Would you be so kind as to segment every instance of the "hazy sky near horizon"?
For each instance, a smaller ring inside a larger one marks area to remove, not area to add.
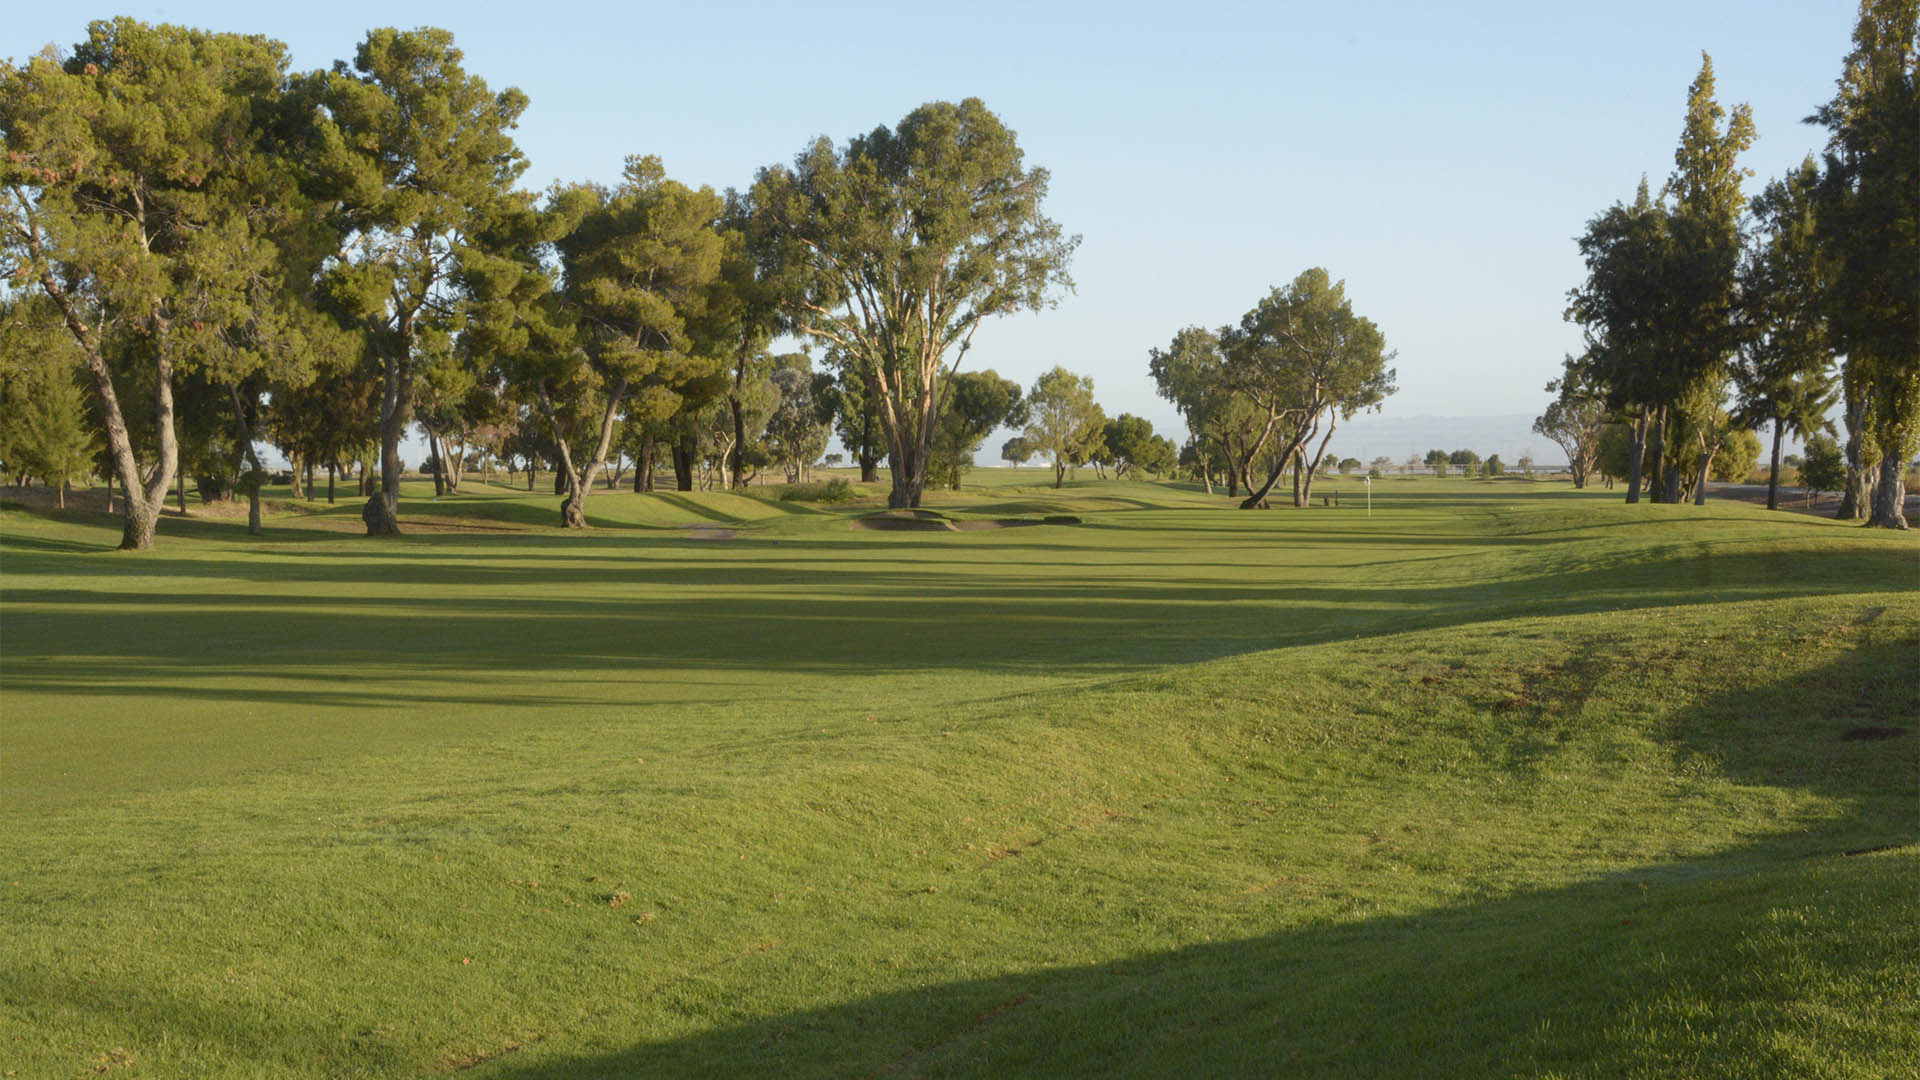
[[[1666,176],[1702,51],[1712,54],[1722,104],[1751,103],[1760,139],[1746,157],[1749,194],[1824,145],[1824,132],[1800,121],[1831,96],[1858,9],[1842,0],[1729,0],[1607,3],[1167,3],[902,5],[736,3],[723,6],[577,3],[561,8],[347,0],[279,9],[209,1],[120,8],[143,20],[263,34],[287,42],[297,69],[349,59],[368,27],[435,25],[452,29],[471,69],[497,88],[515,84],[532,99],[516,135],[531,164],[524,183],[616,179],[627,154],[659,154],[671,176],[696,185],[746,187],[758,167],[788,160],[819,134],[841,143],[931,100],[979,96],[1017,133],[1028,162],[1052,173],[1047,213],[1083,240],[1072,271],[1078,287],[1053,310],[998,319],[983,326],[965,363],[1028,383],[1054,363],[1091,376],[1107,413],[1138,412],[1178,440],[1186,433],[1147,377],[1147,353],[1183,326],[1233,323],[1270,288],[1317,264],[1345,281],[1354,310],[1375,320],[1398,355],[1399,388],[1384,416],[1537,414],[1564,353],[1579,349],[1579,331],[1562,320],[1566,292],[1583,278],[1574,238],[1599,210]],[[85,18],[37,5],[12,10],[0,35],[0,53],[16,58],[85,37]]]

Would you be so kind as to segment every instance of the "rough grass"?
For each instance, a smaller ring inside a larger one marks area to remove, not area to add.
[[[376,542],[329,530],[358,509],[276,517],[264,539],[225,519],[167,519],[154,554],[120,555],[101,515],[0,512],[0,910],[0,1068],[20,1075],[541,1077],[739,1075],[1889,1076],[1920,1060],[1920,909],[1914,886],[1920,600],[1913,540],[1735,505],[1630,507],[1554,485],[1376,481],[1375,508],[1239,514],[1199,492],[1149,484],[1007,485],[931,498],[952,518],[1075,515],[1083,526],[930,533],[851,532],[874,497],[834,511],[748,496],[594,494],[586,535],[552,529],[553,499],[495,491],[403,507],[439,529]]]

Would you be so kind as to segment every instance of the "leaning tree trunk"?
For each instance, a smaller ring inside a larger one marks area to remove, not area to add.
[[[1311,433],[1311,429],[1304,426],[1298,428],[1275,459],[1266,481],[1256,490],[1250,490],[1248,495],[1240,504],[1241,509],[1265,508],[1268,495]],[[1276,421],[1277,417],[1268,421],[1268,434]],[[1264,434],[1255,445],[1263,445],[1268,435]],[[1250,476],[1247,485],[1252,488]]]
[[[582,468],[576,467],[568,441],[562,435],[548,389],[543,383],[540,389],[540,401],[559,451],[568,489],[567,496],[561,507],[562,525],[567,528],[587,528],[584,506],[591,490],[593,477],[603,464],[610,445],[616,416],[629,382],[622,377],[610,390],[595,448],[591,457]]]
[[[1867,526],[1905,530],[1910,526],[1904,515],[1904,455],[1898,447],[1883,447],[1878,480],[1873,489],[1871,514],[1867,521]]]
[[[436,500],[446,494],[444,475],[444,459],[439,451],[439,441],[432,428],[426,428],[429,470],[433,476]]]
[[[1777,416],[1774,420],[1770,470],[1768,488],[1767,509],[1771,511],[1778,510],[1778,492],[1781,460],[1782,438],[1782,422]]]
[[[1715,423],[1710,419],[1705,437],[1701,443],[1697,481],[1693,499],[1695,506],[1704,506],[1706,499],[1706,490],[1710,475],[1711,462],[1718,448],[1718,434]]]
[[[1310,505],[1314,479],[1319,474],[1322,463],[1325,459],[1326,449],[1337,426],[1337,416],[1329,412],[1329,425],[1311,462],[1306,464],[1304,483],[1298,490],[1295,506],[1302,507]],[[1300,456],[1304,463],[1304,445]]]

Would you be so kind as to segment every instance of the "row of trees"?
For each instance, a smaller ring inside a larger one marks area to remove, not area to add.
[[[0,69],[0,254],[8,356],[25,355],[27,339],[64,335],[54,355],[92,391],[100,434],[127,500],[122,548],[150,547],[160,506],[182,465],[183,437],[256,495],[262,473],[253,444],[270,435],[296,463],[377,459],[380,483],[362,511],[369,534],[397,533],[401,437],[417,422],[437,481],[453,487],[476,444],[548,458],[561,475],[563,522],[582,526],[590,481],[627,438],[646,475],[660,447],[687,488],[705,445],[719,448],[729,484],[746,482],[757,443],[802,461],[810,435],[787,437],[778,416],[829,418],[870,478],[883,454],[892,466],[892,506],[916,505],[937,461],[956,467],[1001,399],[954,375],[984,319],[1055,303],[1077,242],[1041,213],[1049,176],[1025,165],[1014,135],[980,101],[936,102],[838,147],[823,137],[786,164],[761,169],[747,190],[719,193],[669,180],[656,158],[632,157],[617,184],[559,184],[540,198],[516,186],[527,165],[510,133],[529,102],[518,90],[491,91],[441,29],[370,31],[350,64],[295,74],[278,41],[119,19],[97,23],[65,59],[49,53]],[[822,348],[826,378],[769,352],[783,334]]]
[[[1244,508],[1265,507],[1270,491],[1289,468],[1293,471],[1294,506],[1306,506],[1337,423],[1378,405],[1397,388],[1383,334],[1372,321],[1353,312],[1343,285],[1317,266],[1302,273],[1284,288],[1274,288],[1235,325],[1212,331],[1193,326],[1177,332],[1166,349],[1152,349],[1148,364],[1160,395],[1174,403],[1191,429],[1188,458],[1211,492],[1217,474]]]
[[[1840,515],[1903,529],[1904,465],[1920,444],[1920,81],[1915,78],[1917,0],[1865,0],[1834,99],[1808,118],[1830,132],[1827,150],[1746,200],[1738,158],[1756,136],[1747,106],[1726,110],[1717,103],[1710,57],[1692,85],[1674,170],[1656,196],[1644,181],[1632,203],[1618,203],[1592,220],[1578,241],[1589,275],[1571,294],[1567,317],[1585,328],[1585,349],[1548,388],[1559,396],[1535,427],[1567,450],[1580,484],[1600,451],[1599,432],[1608,421],[1628,427],[1627,500],[1703,501],[1712,463],[1735,429],[1772,427],[1774,468],[1768,506],[1776,506],[1781,435],[1824,431],[1836,396],[1844,402],[1850,479]]]
[[[1093,380],[1057,366],[1036,379],[1017,420],[1009,416],[1008,424],[1025,423],[1025,431],[1002,445],[1001,458],[1016,466],[1036,457],[1046,457],[1055,469],[1055,487],[1061,486],[1069,469],[1091,464],[1103,478],[1109,469],[1117,479],[1132,474],[1166,475],[1178,468],[1178,450],[1171,440],[1155,434],[1149,421],[1127,413],[1110,419],[1094,399]]]

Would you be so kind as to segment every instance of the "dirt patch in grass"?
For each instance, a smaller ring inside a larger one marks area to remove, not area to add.
[[[684,527],[684,535],[689,539],[707,541],[721,541],[734,539],[737,533],[734,529],[722,526],[712,525],[690,525]]]
[[[931,516],[882,514],[857,519],[850,523],[853,529],[869,531],[954,531],[954,524],[942,518]]]
[[[1906,734],[1908,730],[1900,727],[1877,725],[1871,725],[1852,728],[1843,733],[1840,737],[1842,741],[1871,741],[1889,739]]]

